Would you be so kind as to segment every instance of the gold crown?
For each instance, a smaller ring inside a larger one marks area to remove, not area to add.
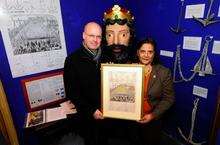
[[[106,21],[108,19],[113,20],[122,19],[120,20],[126,19],[130,22],[134,20],[134,18],[131,14],[130,11],[129,11],[124,8],[122,8],[118,5],[114,5],[112,9],[108,10],[104,13],[104,19],[102,20]]]

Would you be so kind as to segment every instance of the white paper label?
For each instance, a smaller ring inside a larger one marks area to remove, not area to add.
[[[205,6],[205,4],[199,4],[195,5],[187,5],[186,8],[185,14],[185,18],[193,18],[193,16],[197,18],[203,18],[204,14]]]
[[[205,88],[198,86],[194,85],[193,88],[193,94],[199,96],[200,97],[207,98],[208,93],[208,89],[206,88]]]
[[[220,16],[220,7],[219,5],[218,16],[219,18]]]
[[[220,54],[220,41],[214,41],[212,52],[214,54]]]
[[[173,57],[173,52],[172,51],[160,50],[160,55],[162,56]]]
[[[190,37],[186,36],[185,38],[184,36],[183,45],[183,49],[191,50],[200,51],[201,45],[202,37]]]

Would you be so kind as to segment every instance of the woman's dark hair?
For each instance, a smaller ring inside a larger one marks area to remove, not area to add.
[[[154,54],[155,52],[154,57],[152,62],[153,66],[155,64],[159,64],[160,63],[159,56],[157,52],[157,45],[154,39],[150,38],[146,38],[138,42],[136,47],[138,51],[144,44],[151,44],[152,45],[154,49]]]

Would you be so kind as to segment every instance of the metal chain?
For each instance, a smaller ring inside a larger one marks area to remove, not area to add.
[[[188,78],[184,77],[181,66],[181,62],[180,47],[182,45],[177,45],[176,56],[175,55],[174,70],[173,81],[177,83],[178,82],[187,81],[185,82],[190,81],[195,77],[196,72],[195,72]],[[179,72],[181,79],[182,80],[175,80],[176,76],[176,70],[178,65],[178,68]],[[201,58],[200,56],[199,61]]]
[[[175,57],[174,68],[173,81],[176,83],[184,81],[191,81],[195,76],[197,72],[198,71],[194,71],[192,75],[188,78],[186,78],[183,74],[182,68],[181,65],[181,56],[180,49],[181,45],[177,45],[177,48]],[[199,73],[203,73],[205,71],[207,56],[208,48],[209,44],[212,40],[213,37],[211,36],[206,36],[205,38],[205,42],[203,50],[201,55],[196,65],[195,66],[195,70],[200,70],[201,72]],[[181,80],[176,80],[176,76],[177,67],[178,67],[179,75],[180,73]]]
[[[197,110],[198,106],[199,98],[196,98],[194,101],[194,105],[191,116],[191,126],[189,136],[187,137],[183,134],[182,130],[178,127],[178,130],[180,134],[184,139],[187,143],[189,143],[193,145],[201,145],[207,142],[205,141],[198,143],[193,141],[193,134],[194,128],[196,117]]]

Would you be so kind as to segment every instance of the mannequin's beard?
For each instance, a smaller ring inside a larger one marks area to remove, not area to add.
[[[128,50],[129,50],[128,46],[118,44],[115,44],[107,46],[107,50],[108,54],[110,57],[112,62],[115,63],[127,63],[129,60],[129,54]]]

